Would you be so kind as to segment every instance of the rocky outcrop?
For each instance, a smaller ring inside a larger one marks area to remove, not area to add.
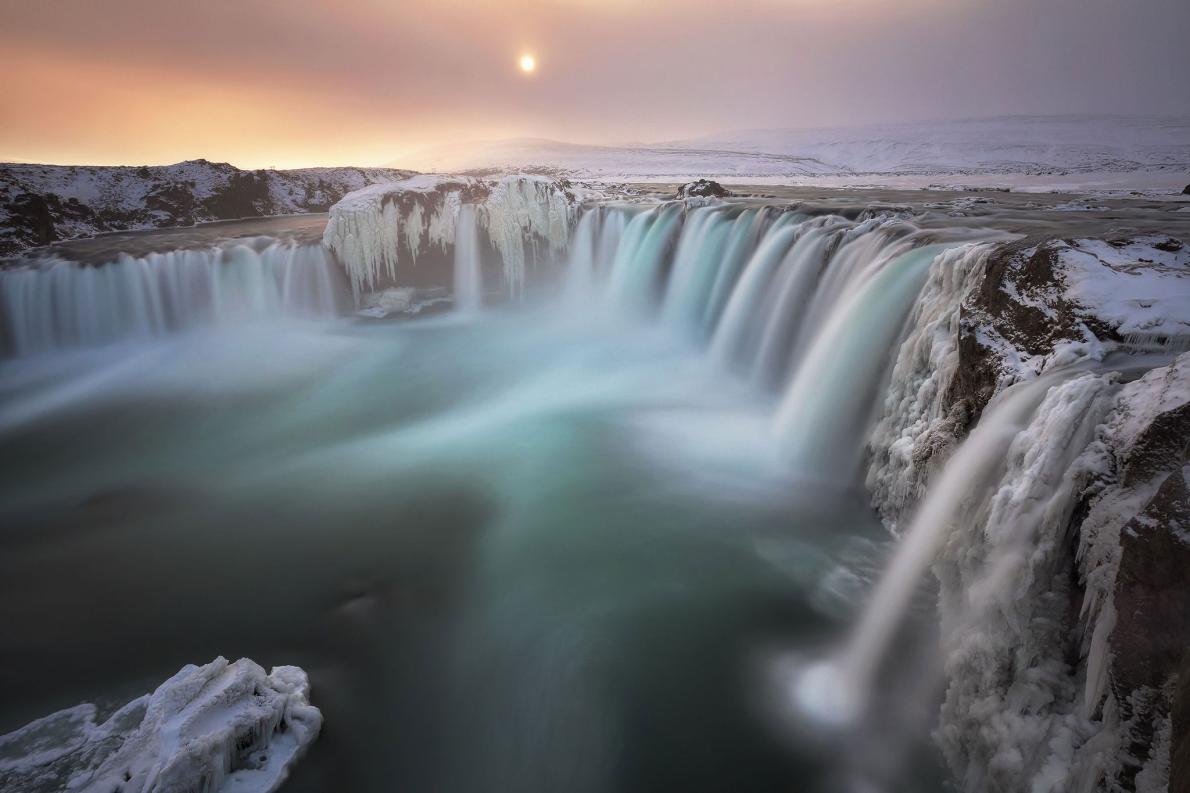
[[[675,197],[679,200],[689,198],[707,198],[711,197],[718,198],[730,197],[734,194],[717,182],[705,179],[700,179],[681,185],[678,189]]]
[[[523,294],[527,267],[566,248],[581,197],[568,180],[520,173],[491,180],[469,177],[422,175],[394,183],[376,185],[351,193],[333,207],[324,235],[324,244],[336,254],[349,276],[357,304],[367,304],[368,294],[394,288],[449,286],[457,234],[468,234],[465,245],[494,254],[488,258],[499,261],[501,272],[500,287],[508,297]],[[460,223],[464,211],[472,222]]]
[[[1081,378],[1107,399],[1107,408],[1082,413],[1084,427],[1101,423],[1092,435],[1072,432],[1056,464],[1034,474],[1049,479],[1044,504],[1022,500],[1020,514],[989,518],[962,542],[950,544],[937,565],[945,599],[948,581],[980,582],[999,551],[1028,524],[1034,534],[1027,557],[1005,556],[1002,568],[1026,579],[1014,596],[965,624],[981,638],[976,646],[967,641],[947,663],[952,679],[940,734],[944,747],[959,777],[979,767],[995,771],[966,782],[970,790],[1163,790],[1173,768],[1184,768],[1189,753],[1185,672],[1190,641],[1190,467],[1190,352],[1139,377],[1130,370]],[[1180,240],[1150,236],[1121,239],[1026,240],[993,248],[982,271],[938,286],[957,295],[957,320],[945,315],[919,333],[916,325],[897,358],[897,380],[915,384],[901,399],[889,399],[879,425],[902,430],[874,434],[868,482],[883,514],[894,527],[911,511],[929,479],[982,413],[989,400],[1012,384],[1076,364],[1096,366],[1118,352],[1176,353],[1190,347],[1190,256]],[[995,500],[1012,499],[1022,484],[988,483]],[[975,702],[981,709],[979,729],[947,720],[969,718]],[[1021,755],[1020,734],[1035,730],[1035,748]],[[1012,663],[993,674],[989,670],[1011,656]],[[1022,454],[1049,455],[1035,444]],[[969,609],[971,604],[955,602],[943,610]],[[971,503],[971,512],[995,514]]]
[[[0,164],[0,256],[12,255],[32,247],[103,232],[188,225],[214,220],[326,211],[347,193],[374,184],[395,181],[410,176],[410,171],[374,168],[317,168],[286,171],[266,170],[245,171],[228,164],[196,160],[165,166],[118,167]]]

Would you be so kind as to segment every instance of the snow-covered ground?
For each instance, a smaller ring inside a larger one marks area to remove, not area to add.
[[[400,164],[422,170],[456,171],[485,169],[550,168],[579,178],[638,181],[681,181],[700,176],[735,182],[851,187],[868,186],[912,187],[947,186],[1008,187],[1034,190],[1179,192],[1190,180],[1190,119],[1093,116],[1024,116],[890,125],[805,129],[751,130],[655,144],[595,146],[536,139],[522,139],[445,145],[419,152]]]
[[[410,172],[384,168],[315,168],[285,171],[266,170],[244,171],[226,163],[195,160],[164,166],[70,166],[23,164],[0,164],[0,256],[38,245],[111,231],[184,226],[204,221],[325,211],[347,193],[369,185],[406,178]]]

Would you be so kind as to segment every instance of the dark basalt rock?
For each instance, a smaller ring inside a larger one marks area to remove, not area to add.
[[[1188,185],[1183,189],[1182,194],[1185,195],[1190,195],[1190,185]]]
[[[50,194],[45,196],[27,193],[23,193],[16,196],[7,208],[13,219],[14,225],[24,230],[27,244],[36,246],[49,244],[58,238],[54,228],[54,214],[61,214],[61,203],[56,195]],[[54,208],[50,209],[53,201]]]
[[[696,197],[714,197],[718,198],[729,197],[734,194],[715,181],[704,179],[697,180],[680,186],[676,194],[677,199]]]
[[[1169,784],[1169,793],[1190,793],[1190,651],[1183,658],[1180,669],[1178,685],[1174,693],[1171,716],[1172,721],[1171,766]]]
[[[1114,593],[1117,621],[1110,638],[1112,658],[1108,676],[1123,719],[1128,726],[1129,755],[1140,762],[1150,758],[1156,726],[1173,708],[1186,705],[1175,701],[1173,692],[1187,681],[1178,679],[1190,646],[1190,489],[1180,469],[1170,474],[1148,505],[1126,525],[1121,534],[1122,556]],[[1188,742],[1183,713],[1171,744],[1175,747]],[[1123,782],[1131,783],[1136,768],[1124,768]]]

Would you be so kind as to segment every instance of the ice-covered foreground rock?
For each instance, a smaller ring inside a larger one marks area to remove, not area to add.
[[[474,233],[474,226],[457,222],[464,205],[474,205],[479,230],[486,234],[488,245],[499,253],[506,292],[517,297],[523,290],[526,267],[536,249],[544,246],[549,252],[561,252],[567,245],[570,229],[577,212],[578,200],[569,182],[536,175],[512,175],[495,180],[437,175],[422,175],[391,184],[378,184],[349,194],[332,208],[323,241],[333,251],[348,272],[357,301],[363,292],[394,285],[399,265],[416,265],[419,255],[434,249],[444,253],[454,250],[458,233]]]
[[[54,713],[0,738],[0,788],[7,793],[46,793],[64,790],[82,793],[270,793],[280,786],[295,763],[321,731],[321,711],[308,703],[309,687],[305,671],[293,666],[274,667],[270,674],[247,658],[231,663],[221,657],[203,666],[188,665],[154,691],[127,704],[99,724],[97,707],[87,703]]]

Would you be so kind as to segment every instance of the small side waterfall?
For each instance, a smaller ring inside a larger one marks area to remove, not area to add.
[[[862,708],[878,665],[888,644],[902,621],[914,591],[936,558],[962,508],[985,491],[993,474],[1002,466],[1010,445],[1020,432],[1025,429],[1050,388],[1060,381],[1057,377],[1049,376],[1013,386],[1001,394],[989,407],[966,441],[956,451],[920,506],[912,523],[898,544],[894,555],[874,592],[842,660],[842,686],[858,699],[854,707]]]
[[[329,252],[320,245],[302,245],[258,240],[256,245],[238,244],[227,247],[153,253],[137,258],[124,255],[104,266],[86,266],[55,259],[41,260],[27,267],[0,271],[0,326],[8,353],[18,356],[72,347],[98,345],[128,339],[157,336],[191,329],[288,318],[329,319],[340,314],[346,292],[341,273]]]
[[[461,313],[470,314],[479,310],[482,303],[482,280],[480,242],[475,209],[473,205],[465,205],[460,208],[457,224],[454,257],[454,289],[456,310]]]

